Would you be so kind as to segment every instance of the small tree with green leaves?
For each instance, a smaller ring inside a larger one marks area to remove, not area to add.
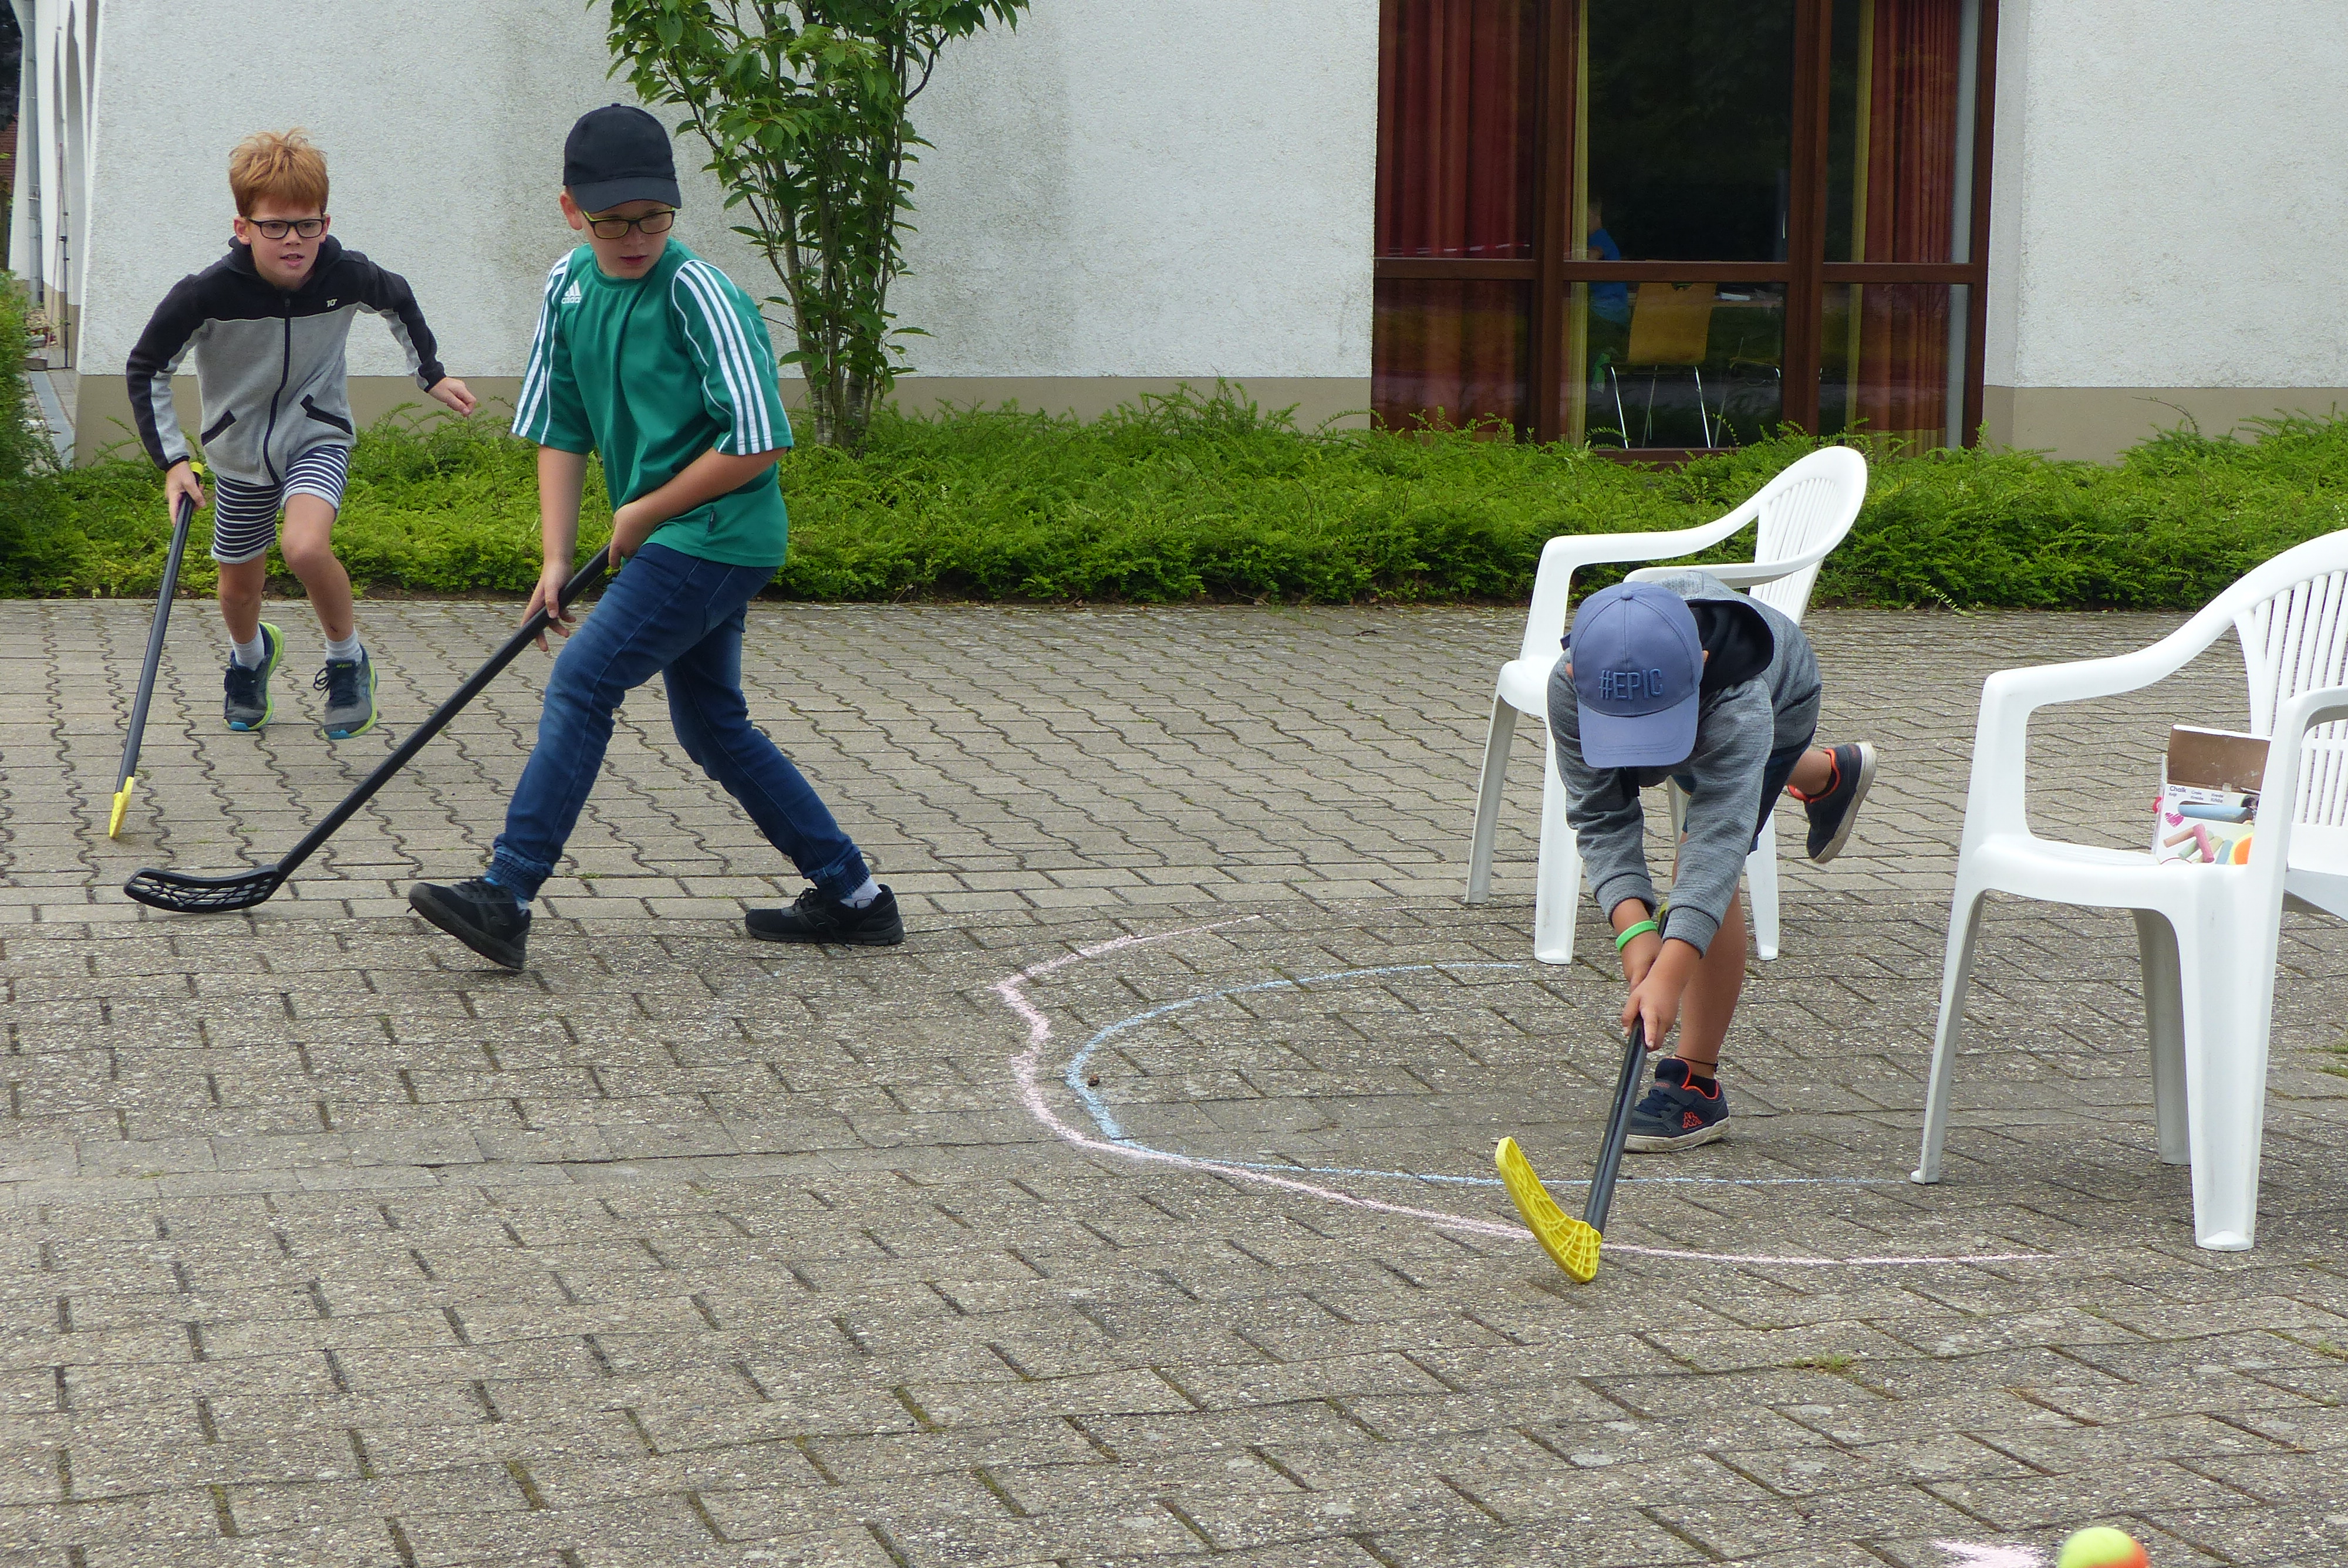
[[[904,271],[902,241],[911,204],[909,169],[923,142],[908,118],[944,46],[997,21],[1014,26],[1029,0],[607,0],[613,67],[648,103],[681,108],[711,153],[707,165],[748,221],[734,228],[757,248],[785,288],[768,302],[788,310],[798,346],[781,357],[802,370],[817,443],[859,447],[873,411],[907,365],[901,340],[921,329],[897,325],[889,290]]]

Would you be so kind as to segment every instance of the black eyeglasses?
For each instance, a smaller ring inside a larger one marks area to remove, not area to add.
[[[633,228],[649,236],[665,233],[672,228],[676,215],[676,210],[669,209],[646,214],[637,219],[606,218],[590,218],[588,226],[596,237],[610,240],[623,239]]]
[[[263,236],[272,240],[283,240],[291,231],[304,238],[314,238],[324,231],[326,221],[323,217],[290,220],[248,220]]]

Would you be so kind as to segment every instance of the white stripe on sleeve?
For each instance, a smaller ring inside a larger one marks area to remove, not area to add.
[[[734,309],[723,277],[705,262],[694,261],[678,271],[702,306],[705,318],[719,353],[720,366],[736,403],[736,454],[744,456],[777,449],[769,399],[775,393],[761,394],[762,374],[741,319]]]
[[[542,427],[551,415],[547,405],[547,390],[551,375],[557,292],[566,278],[571,258],[567,255],[551,269],[543,294],[541,312],[516,403],[513,432],[526,439],[534,439],[531,427],[534,421]]]

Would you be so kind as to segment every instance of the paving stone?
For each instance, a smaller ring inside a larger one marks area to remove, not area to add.
[[[2259,1248],[2219,1257],[2190,1246],[2188,1173],[2156,1160],[2133,928],[2109,915],[1998,903],[1987,921],[1945,1183],[1909,1185],[1977,692],[1992,669],[2144,645],[2175,617],[1814,613],[1831,732],[1877,739],[1885,771],[1849,850],[1829,868],[1786,859],[1784,956],[1753,968],[1726,1071],[1738,1116],[1728,1142],[1625,1170],[1600,1280],[1572,1286],[1519,1235],[1488,1162],[1500,1132],[1517,1135],[1570,1205],[1612,1081],[1619,990],[1590,910],[1575,967],[1529,961],[1539,735],[1510,761],[1493,901],[1458,904],[1491,670],[1521,630],[1513,611],[755,607],[744,667],[753,713],[816,780],[909,912],[903,948],[847,954],[746,943],[740,911],[793,897],[798,878],[675,745],[657,702],[632,701],[518,977],[489,970],[406,913],[406,885],[477,869],[531,737],[545,665],[524,660],[268,905],[218,920],[153,916],[115,890],[142,863],[215,871],[278,854],[504,635],[511,606],[395,600],[364,609],[386,677],[382,730],[330,748],[297,723],[249,737],[214,728],[216,633],[203,614],[177,617],[144,752],[151,775],[120,842],[101,827],[147,610],[142,605],[0,603],[0,990],[8,1026],[0,1172],[0,1502],[15,1562],[77,1564],[1116,1564],[1212,1558],[1233,1568],[1735,1563],[1945,1568],[1968,1546],[2048,1547],[2079,1523],[2121,1521],[2171,1564],[2329,1563],[2348,1553],[2335,1456],[2348,1440],[2348,1256],[2339,1243],[2348,938],[2296,915],[2284,923]],[[2223,645],[2159,692],[2049,711],[2035,723],[2032,804],[2041,831],[2126,844],[2172,720],[2239,726],[2241,683]]]

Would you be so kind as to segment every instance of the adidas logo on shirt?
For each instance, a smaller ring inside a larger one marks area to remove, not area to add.
[[[578,282],[574,280],[569,285],[561,301],[563,304],[576,304],[582,302],[582,293]]]

